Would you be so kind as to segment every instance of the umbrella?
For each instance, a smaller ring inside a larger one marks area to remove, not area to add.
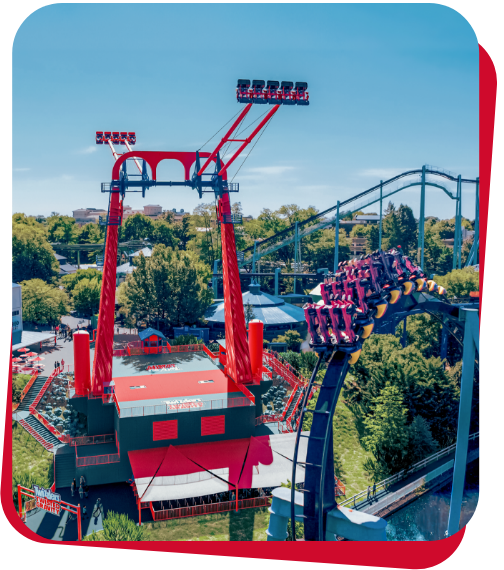
[[[33,357],[37,356],[37,353],[33,352],[28,352],[26,356]]]
[[[30,352],[28,351],[30,350],[25,347],[17,350],[20,352]]]
[[[17,358],[13,358],[12,362],[23,362],[22,358],[16,357]]]
[[[36,361],[41,361],[45,359],[44,357],[37,356],[37,357],[32,360]]]

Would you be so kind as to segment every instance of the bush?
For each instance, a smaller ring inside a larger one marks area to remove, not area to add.
[[[174,339],[171,339],[168,341],[170,345],[176,346],[180,345],[203,344],[203,340],[201,339],[197,339],[194,335],[188,334],[186,335],[182,335]]]
[[[281,335],[275,338],[273,342],[283,343],[287,343],[287,351],[299,352],[303,340],[298,332],[294,330],[287,330],[285,335]]]
[[[29,381],[31,377],[29,374],[12,374],[12,397],[13,403],[19,403],[20,399],[21,393]]]
[[[144,541],[145,531],[144,527],[139,526],[125,514],[119,514],[109,510],[103,521],[103,530],[98,533],[93,532],[83,539],[87,541]]]

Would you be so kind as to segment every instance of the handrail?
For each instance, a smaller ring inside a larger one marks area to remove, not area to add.
[[[115,434],[103,434],[105,435],[88,436],[70,437],[67,442],[71,446],[78,446],[95,445],[107,443],[111,443],[115,441]]]
[[[451,453],[456,447],[456,442],[440,451],[418,462],[407,470],[403,470],[392,476],[376,484],[376,489],[381,488],[385,489],[394,483],[403,479],[408,475],[413,473],[421,469],[431,463]],[[352,496],[338,505],[343,506],[351,503],[355,506],[356,501],[361,499],[365,500],[367,496],[367,490],[366,490]],[[479,432],[475,432],[469,436],[469,441],[472,441],[479,437]]]
[[[31,414],[35,413],[37,407],[41,399],[45,393],[48,387],[52,382],[55,377],[61,373],[61,368],[57,367],[53,372],[48,378],[42,387],[37,396],[29,408],[29,411]]]
[[[29,381],[26,385],[21,393],[20,398],[20,402],[19,400],[18,406],[21,404],[24,398],[36,380],[39,374],[39,372],[35,372],[31,377]]]

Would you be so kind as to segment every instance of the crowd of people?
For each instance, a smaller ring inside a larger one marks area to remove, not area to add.
[[[215,494],[192,498],[175,500],[156,501],[152,503],[154,511],[159,511],[197,506],[206,505],[236,501],[236,495],[234,490]],[[238,500],[266,497],[271,495],[272,488],[242,489],[238,489]]]

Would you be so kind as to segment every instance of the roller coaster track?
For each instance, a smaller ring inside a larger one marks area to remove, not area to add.
[[[354,213],[363,208],[385,199],[409,187],[425,185],[442,189],[452,200],[458,200],[455,195],[442,185],[429,180],[412,182],[408,181],[404,184],[383,193],[384,188],[406,177],[423,174],[423,169],[417,169],[404,172],[366,190],[350,198],[339,203],[339,219]],[[243,261],[239,262],[239,267],[243,267],[294,242],[296,238],[295,232],[296,224],[293,224],[287,228],[257,243],[256,252],[253,245],[243,250],[244,257]],[[331,216],[328,220],[327,216],[338,209],[338,204],[297,223],[298,233],[298,240],[312,233],[334,225],[336,221],[337,215]],[[459,177],[448,171],[432,166],[426,166],[424,174],[437,176],[452,182],[459,182]],[[479,185],[479,179],[472,179],[460,178],[461,183]],[[381,196],[369,196],[380,190],[383,192]],[[342,212],[341,208],[352,205]],[[366,198],[363,202],[355,203]],[[249,253],[253,254],[246,257]]]
[[[350,364],[357,360],[363,340],[371,334],[366,332],[365,321],[352,325],[357,334],[355,348],[351,349],[349,344],[329,344],[322,334],[323,327],[320,321],[325,313],[317,311],[317,319],[310,324],[308,312],[313,305],[307,305],[305,308],[314,350],[319,353],[319,358],[310,380],[301,409],[294,451],[291,493],[291,520],[293,541],[295,538],[295,503],[296,467],[298,463],[305,467],[305,472],[304,497],[303,519],[305,540],[325,541],[325,529],[327,513],[336,508],[334,474],[333,429],[333,419],[337,404]],[[404,293],[395,302],[390,295],[386,318],[379,319],[385,326],[390,319],[393,323],[410,315],[424,313],[441,313],[444,318],[459,320],[460,309],[464,307],[479,308],[479,302],[464,304],[449,303],[423,292],[423,274],[410,272],[407,278],[403,277],[401,286]],[[308,409],[308,396],[316,383],[317,372],[324,359],[327,363],[327,370],[320,386],[318,399],[314,410]],[[308,439],[306,461],[302,463],[297,461],[301,436]],[[309,435],[302,434],[302,426],[306,414],[312,414],[312,423]],[[370,304],[367,316],[371,322],[378,317],[378,303]],[[329,279],[326,291],[330,291],[330,284],[345,279],[340,273]],[[444,290],[431,281],[427,281],[428,289],[443,294]],[[418,287],[417,292],[409,293],[411,288],[406,284],[415,280]],[[388,265],[395,270],[400,262],[398,261]],[[323,295],[327,307],[330,302],[328,295]],[[320,329],[321,337],[317,336],[318,332],[313,323]],[[381,296],[383,301],[385,288],[381,290]],[[363,310],[368,305],[360,303]],[[410,263],[407,270],[414,269]]]

